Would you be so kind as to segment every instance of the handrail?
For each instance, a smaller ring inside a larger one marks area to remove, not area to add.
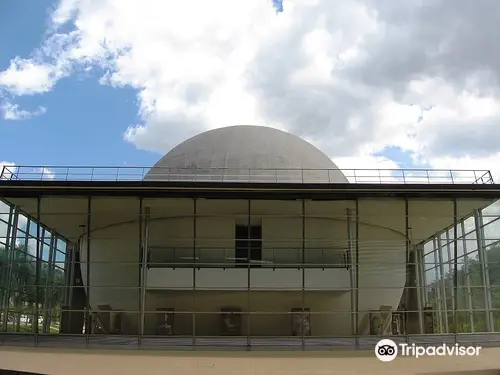
[[[234,248],[198,248],[194,252],[192,248],[177,248],[149,247],[147,263],[148,268],[237,268],[241,267],[282,268],[350,268],[348,250],[329,248],[319,248],[307,249],[306,253],[317,256],[312,256],[302,260],[302,249],[296,248],[270,249],[266,249],[267,256],[260,260],[250,260],[246,257],[240,258],[236,258],[234,252]],[[291,256],[284,259],[276,257],[276,252],[281,250]],[[151,252],[152,248],[162,250],[155,254]],[[211,257],[203,256],[203,253],[210,251]],[[271,258],[268,253],[272,254]]]
[[[154,181],[226,182],[311,183],[345,183],[344,175],[350,183],[406,184],[493,184],[494,180],[489,170],[458,170],[436,169],[310,169],[284,168],[280,169],[266,168],[253,169],[245,168],[180,168],[132,166],[11,166],[4,165],[1,169],[0,180],[47,181]]]

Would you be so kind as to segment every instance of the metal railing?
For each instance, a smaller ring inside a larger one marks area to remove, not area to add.
[[[306,249],[306,253],[304,259],[302,259],[303,254],[302,249],[296,248],[265,249],[265,256],[263,260],[249,259],[246,257],[235,257],[235,248],[199,248],[193,253],[192,248],[181,248],[149,247],[149,258],[147,262],[148,268],[243,268],[247,267],[252,268],[295,268],[299,269],[306,268],[339,268],[350,269],[350,259],[348,250],[330,249],[317,248],[311,249]]]
[[[461,333],[439,334],[410,334],[390,336],[361,335],[348,337],[342,336],[330,337],[324,336],[300,336],[290,337],[228,336],[224,337],[188,336],[117,335],[101,334],[60,334],[9,333],[0,332],[0,346],[31,347],[44,348],[105,349],[120,349],[179,350],[188,348],[217,350],[242,350],[268,351],[274,349],[287,350],[347,350],[373,350],[379,340],[389,338],[398,344],[404,343],[409,345],[426,346],[434,346],[446,344],[450,346],[457,344],[461,346],[480,346],[484,348],[495,348],[500,347],[500,333]]]
[[[400,169],[259,169],[237,168],[178,168],[117,166],[113,167],[97,166],[2,166],[0,173],[0,180],[49,181],[177,181],[204,182],[244,182],[267,183],[345,183],[344,175],[350,183],[409,184],[493,184],[494,180],[489,170]]]

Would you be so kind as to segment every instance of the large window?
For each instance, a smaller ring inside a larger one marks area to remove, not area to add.
[[[35,219],[0,200],[0,293],[1,321],[0,330],[10,332],[35,332],[38,323],[38,332],[58,332],[64,285],[66,249],[66,241],[58,235],[43,226],[38,224]]]
[[[424,264],[425,296],[427,304],[433,308],[436,312],[435,326],[439,332],[473,332],[496,331],[500,330],[500,211],[500,203],[495,203],[461,220],[458,224],[456,230],[456,244],[455,242],[455,227],[448,228],[427,241],[424,246]],[[457,271],[455,279],[455,266]]]

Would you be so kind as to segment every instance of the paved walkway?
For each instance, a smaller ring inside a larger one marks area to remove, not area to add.
[[[224,375],[305,375],[350,374],[354,375],[373,374],[409,375],[414,374],[437,375],[500,375],[500,348],[483,349],[478,357],[426,357],[417,359],[409,357],[397,358],[392,362],[384,363],[376,359],[372,351],[295,352],[166,352],[129,350],[71,350],[32,348],[22,348],[0,347],[0,368],[7,369],[36,372],[53,375],[124,374],[171,375],[207,375],[211,374]]]

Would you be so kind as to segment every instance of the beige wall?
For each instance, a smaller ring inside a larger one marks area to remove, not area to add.
[[[178,312],[197,311],[196,320],[196,334],[204,336],[220,336],[220,308],[231,307],[239,308],[243,312],[249,312],[248,303],[252,306],[251,311],[263,314],[242,315],[242,335],[263,336],[291,336],[291,309],[302,307],[302,293],[289,291],[275,292],[252,292],[206,291],[187,292],[179,291],[148,293],[146,307],[149,311],[153,311],[157,308],[174,308]],[[350,316],[347,311],[341,311],[341,307],[349,304],[349,293],[335,292],[308,292],[303,305],[311,310],[311,328],[313,336],[320,336],[351,335]],[[179,313],[175,318],[175,334],[186,335],[192,335],[192,315]],[[156,319],[156,315],[151,312],[146,320],[146,331],[154,334]],[[247,322],[250,318],[250,328]]]
[[[369,215],[360,218],[359,233],[359,308],[361,312],[359,318],[363,320],[364,312],[387,305],[397,308],[403,291],[405,279],[405,235],[398,231],[404,223],[404,206],[399,202],[386,202],[384,206],[372,209],[380,215],[378,222]],[[90,290],[91,305],[95,307],[100,304],[109,304],[115,309],[136,311],[139,307],[139,275],[137,266],[123,262],[137,262],[139,247],[138,222],[131,221],[120,224],[94,229],[91,233],[91,262],[90,285],[103,287]],[[296,262],[302,243],[302,225],[300,201],[280,202],[260,201],[252,202],[252,223],[262,222],[263,232],[263,260]],[[230,201],[200,200],[197,205],[196,244],[202,261],[220,261],[220,254],[206,250],[206,246],[226,248],[226,257],[234,256],[234,228],[236,223],[245,223],[248,219],[248,206],[246,201]],[[307,217],[305,222],[306,260],[318,263],[322,261],[320,248],[335,248],[338,253],[348,249],[348,228],[345,210],[353,207],[353,202],[306,202],[306,214],[315,217]],[[148,202],[151,208],[151,218],[149,236],[149,246],[185,248],[185,258],[192,256],[190,248],[193,244],[193,218],[185,216],[193,213],[192,201],[178,199],[172,203],[157,200]],[[320,307],[333,312],[349,312],[351,305],[348,295],[344,298],[332,297]],[[351,334],[349,319],[342,321],[339,317],[338,324],[325,324],[324,330],[336,335]],[[283,279],[274,287],[286,289],[290,280]],[[226,303],[220,298],[210,300],[217,301],[216,312]],[[228,277],[226,289],[234,287]],[[86,251],[82,251],[82,261],[86,262]],[[382,213],[390,213],[386,216],[392,221],[384,220]],[[86,270],[83,266],[83,279],[86,280]],[[82,249],[86,249],[86,241],[82,240]],[[286,303],[278,298],[275,303]],[[124,217],[115,217],[115,222]],[[106,262],[98,265],[92,262]],[[364,212],[370,213],[366,206]],[[346,271],[345,278],[350,277]],[[315,327],[320,327],[321,321]]]

